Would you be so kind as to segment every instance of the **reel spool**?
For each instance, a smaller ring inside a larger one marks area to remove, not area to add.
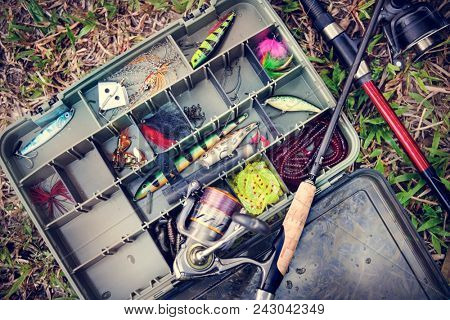
[[[188,237],[192,238],[201,243],[207,243],[217,240],[223,236],[230,225],[233,214],[239,212],[242,208],[242,206],[236,198],[226,191],[212,187],[206,187],[204,192],[193,215],[189,219],[191,222],[188,231]]]

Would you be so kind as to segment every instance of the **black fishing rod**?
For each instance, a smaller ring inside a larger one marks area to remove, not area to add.
[[[436,173],[418,146],[372,79],[370,70],[366,62],[362,61],[355,76],[356,84],[362,88],[385,120],[393,132],[414,166],[421,175],[438,200],[443,211],[450,212],[449,192]],[[423,49],[419,54],[422,55],[438,43],[440,38],[435,39],[439,33],[435,33],[449,24],[444,23],[435,27],[437,13],[425,15],[431,9],[411,11],[408,6],[404,7],[407,0],[388,0],[382,13],[385,17],[391,11],[395,13],[395,8],[400,12],[398,17],[392,20],[399,22],[393,25],[398,32],[400,25],[404,28],[396,38],[406,47],[405,40]],[[324,9],[318,0],[300,0],[307,14],[313,21],[314,26],[334,48],[341,62],[348,68],[353,65],[358,49],[358,42],[350,38],[334,20],[332,16]],[[315,162],[313,174],[317,174],[320,165]],[[422,40],[413,42],[415,37]],[[434,40],[429,40],[432,35]],[[379,14],[375,17],[379,20]],[[388,20],[386,24],[391,25]],[[434,20],[429,17],[434,16]]]
[[[286,215],[281,229],[274,243],[273,257],[271,265],[263,280],[263,284],[258,290],[257,295],[257,299],[273,299],[276,291],[287,271],[296,249],[306,221],[315,195],[316,189],[315,183],[324,157],[330,144],[333,133],[337,125],[345,103],[350,92],[353,82],[361,68],[360,66],[362,59],[374,30],[384,2],[383,0],[377,2],[372,18],[359,48],[356,53],[355,57],[351,64],[351,68],[347,78],[341,95],[335,108],[315,160],[309,172],[307,180],[303,181],[300,185],[294,196],[292,203]]]

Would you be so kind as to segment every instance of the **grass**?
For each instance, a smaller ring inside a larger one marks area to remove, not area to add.
[[[32,110],[80,78],[89,71],[128,49],[134,44],[162,28],[169,22],[180,17],[180,13],[202,5],[203,1],[118,0],[81,2],[68,0],[65,5],[49,0],[29,0],[17,1],[7,0],[0,10],[0,130]],[[448,188],[449,170],[449,71],[447,47],[439,48],[433,57],[421,63],[409,63],[403,71],[390,64],[388,48],[383,34],[376,34],[369,47],[369,59],[375,78],[399,116],[434,166]],[[388,180],[410,216],[411,221],[425,241],[429,251],[438,264],[445,258],[450,235],[447,228],[447,215],[440,210],[426,185],[416,172],[386,125],[361,90],[356,90],[349,98],[346,113],[360,135],[362,146],[357,162],[350,170],[358,168],[372,168],[382,173]],[[7,299],[71,299],[76,298],[65,277],[22,207],[4,174],[0,171],[0,297]],[[313,28],[296,0],[278,0],[271,3],[287,24],[333,94],[338,96],[347,72],[335,62],[335,57]],[[333,1],[329,8],[342,26],[354,36],[361,36],[369,19],[374,1],[342,1]],[[442,5],[442,1],[434,1],[435,5]]]

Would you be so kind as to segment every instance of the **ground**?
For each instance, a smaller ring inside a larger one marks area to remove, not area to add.
[[[22,1],[4,0],[0,9],[0,131],[80,78],[89,71],[128,49],[141,40],[164,27],[168,22],[181,17],[180,13],[205,1],[119,0],[99,1],[77,0],[26,0]],[[408,129],[449,187],[449,85],[448,43],[435,50],[434,55],[420,63],[409,63],[402,72],[389,63],[390,57],[385,39],[378,30],[369,47],[369,58],[375,79]],[[414,225],[424,240],[432,257],[440,266],[444,260],[450,234],[447,230],[447,215],[440,210],[430,192],[398,147],[392,133],[359,89],[349,99],[346,113],[361,137],[362,146],[359,158],[350,171],[361,167],[377,169],[388,179]],[[68,299],[77,298],[60,269],[22,207],[4,174],[0,171],[0,297],[7,299]],[[346,73],[334,61],[333,54],[314,30],[298,1],[290,0],[271,1],[325,81],[332,93],[337,97]],[[355,37],[363,34],[374,5],[374,0],[327,1],[328,8],[343,27]],[[433,3],[443,12],[448,10],[448,1],[435,1]]]

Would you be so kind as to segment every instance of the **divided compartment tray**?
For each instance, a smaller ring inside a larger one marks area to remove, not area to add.
[[[162,254],[151,231],[160,218],[177,214],[181,208],[182,201],[170,206],[163,192],[172,185],[173,180],[142,201],[134,201],[133,196],[140,184],[151,174],[159,170],[162,157],[174,158],[245,112],[249,116],[238,128],[255,121],[259,123],[259,133],[269,141],[269,146],[259,145],[255,155],[216,177],[210,184],[231,190],[227,184],[227,179],[244,167],[246,163],[262,159],[278,177],[266,154],[267,150],[301,129],[306,122],[319,115],[302,112],[284,114],[263,104],[266,98],[275,94],[292,94],[311,102],[325,112],[334,105],[334,100],[298,45],[266,1],[244,0],[238,2],[220,1],[196,18],[185,22],[176,22],[101,67],[58,95],[59,99],[47,113],[47,117],[66,108],[76,108],[75,117],[59,135],[40,148],[33,169],[25,168],[23,161],[12,156],[16,141],[31,138],[38,125],[44,125],[46,117],[36,117],[14,124],[0,139],[2,165],[13,184],[18,187],[19,196],[79,296],[90,299],[136,299],[149,296],[156,298],[174,284],[171,259]],[[166,81],[159,91],[144,93],[126,109],[99,115],[97,82],[114,79],[120,81],[122,68],[161,42],[171,44],[180,65],[175,75]],[[190,41],[197,42],[202,40],[217,18],[233,9],[238,17],[223,42],[207,62],[195,70],[188,64],[195,48],[184,46]],[[73,200],[64,214],[53,217],[33,204],[29,191],[34,186],[53,177],[61,179]],[[256,53],[256,44],[267,35],[283,41],[294,57],[292,65],[286,73],[277,79],[271,79],[261,65]],[[162,110],[172,110],[183,124],[184,134],[168,121],[166,135],[179,134],[171,146],[161,147],[146,139],[141,125]],[[131,137],[130,153],[136,147],[145,154],[146,160],[135,167],[118,170],[112,165],[112,155],[117,147],[118,135],[124,131]],[[317,183],[325,183],[338,175],[355,160],[359,149],[359,140],[350,123],[343,117],[340,127],[349,145],[349,153],[346,159],[334,167],[324,169]],[[290,203],[292,195],[280,179],[284,193],[279,202],[269,207],[260,217],[265,220],[269,219]],[[190,120],[183,108],[199,104],[205,114],[205,121],[200,126]],[[179,179],[185,178],[200,169],[197,162],[181,173]],[[250,143],[253,132],[245,138],[244,143]],[[240,72],[240,85],[235,77]]]
[[[26,121],[22,121],[4,135],[5,140],[2,145],[2,152],[5,156],[5,161],[12,169],[14,176],[18,179],[25,178],[57,156],[68,148],[75,144],[81,139],[85,138],[86,132],[94,132],[101,128],[86,105],[81,100],[73,104],[66,103],[59,101],[54,104],[52,109],[40,119],[34,121],[30,120]],[[50,140],[36,150],[37,155],[32,158],[33,164],[31,168],[28,160],[14,155],[19,140],[24,145],[34,138],[39,131],[49,123],[45,118],[53,119],[59,114],[71,108],[75,110],[73,117],[63,130]]]

